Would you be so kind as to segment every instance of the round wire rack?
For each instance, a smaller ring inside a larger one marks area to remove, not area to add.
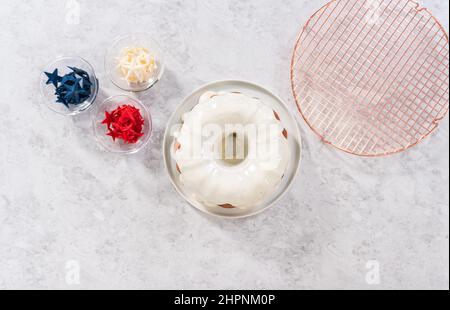
[[[398,153],[416,145],[434,131],[449,110],[449,38],[439,21],[428,11],[415,2],[406,0],[334,0],[323,7],[312,16],[303,28],[294,51],[291,67],[291,77],[294,96],[300,112],[309,126],[324,142],[351,154],[373,157]]]

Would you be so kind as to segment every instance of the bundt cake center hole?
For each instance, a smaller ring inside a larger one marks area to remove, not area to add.
[[[220,153],[218,157],[220,163],[229,166],[236,166],[242,163],[247,158],[248,154],[248,139],[246,135],[241,133],[233,132],[228,134],[224,134],[220,142]]]

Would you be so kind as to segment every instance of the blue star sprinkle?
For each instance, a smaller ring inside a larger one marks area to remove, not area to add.
[[[61,80],[61,84],[65,86],[72,86],[76,83],[77,79],[74,73],[68,73],[70,74],[66,74]]]
[[[73,67],[67,67],[70,69],[76,74],[84,78],[88,78],[89,76],[89,74],[85,71],[84,70]]]
[[[48,84],[52,84],[56,87],[58,86],[58,82],[60,82],[62,78],[59,76],[58,75],[58,69],[55,69],[52,73],[44,72],[48,79],[46,83],[48,86]]]
[[[62,77],[58,75],[58,69],[54,69],[53,73],[44,72],[48,78],[47,85],[52,83],[55,87],[55,94],[57,98],[56,102],[65,105],[68,109],[70,104],[73,105],[78,105],[86,101],[91,95],[91,89],[92,83],[87,72],[81,69],[73,67],[68,67],[72,72],[69,73],[63,76]]]

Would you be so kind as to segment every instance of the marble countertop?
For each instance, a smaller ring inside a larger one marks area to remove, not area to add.
[[[347,155],[321,143],[298,115],[290,89],[289,62],[297,34],[303,22],[326,1],[299,0],[203,1],[161,0],[137,1],[38,0],[34,1],[8,1],[0,7],[2,69],[0,73],[1,105],[0,128],[0,289],[120,289],[449,289],[449,122],[447,117],[438,131],[418,146],[402,154],[380,159],[366,159]],[[250,80],[268,87],[289,105],[299,121],[304,144],[303,163],[293,189],[275,207],[260,215],[247,219],[228,221],[207,216],[190,207],[177,193],[167,177],[162,158],[162,137],[168,118],[184,97],[204,83],[227,78]],[[89,60],[95,68],[101,84],[100,99],[121,92],[107,81],[103,65],[105,51],[115,36],[138,31],[150,32],[160,43],[166,55],[167,72],[156,88],[138,96],[150,107],[154,122],[154,131],[149,147],[132,157],[104,153],[95,142],[87,114],[71,118],[60,116],[39,103],[39,75],[43,65],[60,55],[77,54]],[[448,31],[449,23],[447,0],[427,0],[422,3],[434,12]]]

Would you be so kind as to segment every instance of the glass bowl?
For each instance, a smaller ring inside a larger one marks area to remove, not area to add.
[[[145,147],[149,141],[152,130],[152,123],[151,116],[147,108],[139,100],[127,95],[118,95],[107,98],[99,105],[93,114],[92,118],[93,126],[96,138],[100,145],[106,150],[114,153],[131,154],[136,153]],[[144,121],[143,135],[136,143],[132,144],[124,143],[122,139],[117,139],[114,141],[111,137],[107,135],[108,131],[106,125],[101,123],[105,118],[105,112],[111,112],[123,104],[127,104],[139,109]]]
[[[40,84],[41,95],[44,102],[50,109],[60,114],[72,116],[80,113],[89,109],[96,99],[99,88],[98,78],[97,80],[93,67],[85,60],[79,57],[70,56],[68,57],[61,57],[57,59],[45,66],[41,73]],[[68,108],[64,104],[57,102],[57,98],[55,94],[55,86],[52,84],[46,84],[48,78],[44,72],[52,73],[56,69],[58,69],[58,75],[63,76],[68,73],[72,72],[69,67],[75,67],[83,70],[88,73],[91,84],[91,95],[82,103],[77,105],[69,104]]]
[[[159,46],[156,42],[152,40],[148,34],[142,33],[138,33],[134,34],[131,34],[118,37],[107,51],[105,57],[105,69],[109,77],[113,84],[125,91],[138,92],[147,90],[156,84],[161,78],[164,72],[164,64]],[[149,79],[142,83],[128,83],[125,79],[118,68],[118,57],[122,54],[123,49],[129,47],[141,47],[149,49],[150,54],[154,56],[157,67]]]

